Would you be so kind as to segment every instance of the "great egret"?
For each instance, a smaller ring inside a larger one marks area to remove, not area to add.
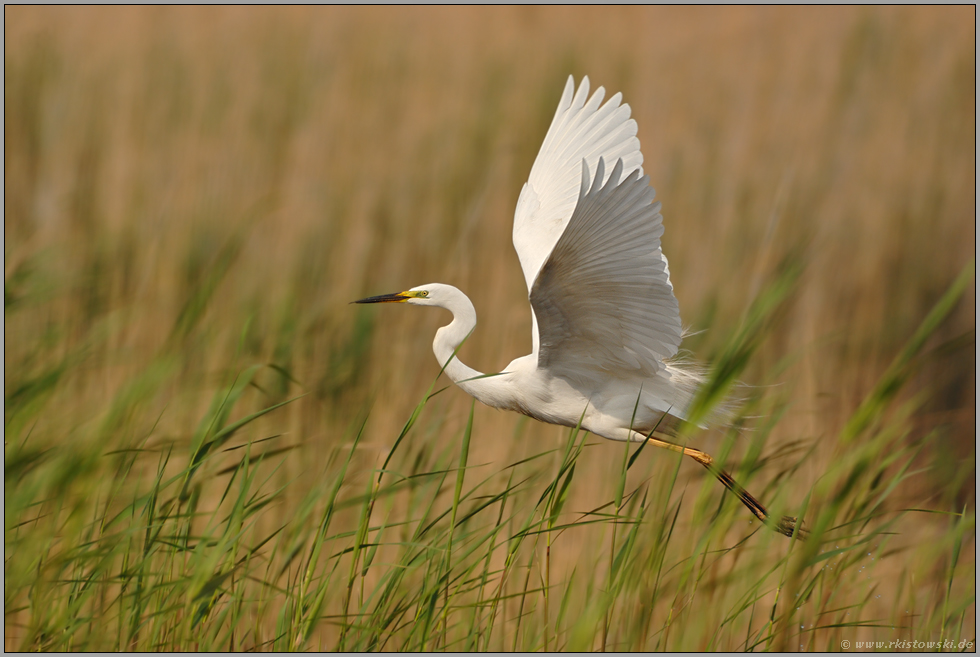
[[[464,293],[452,286],[435,282],[405,291],[362,299],[355,303],[398,302],[449,309],[454,321],[438,330],[432,346],[437,360],[455,384],[487,406],[515,411],[548,423],[584,429],[611,440],[648,443],[692,457],[711,472],[766,525],[788,536],[794,535],[796,518],[772,519],[765,507],[715,464],[707,453],[666,441],[686,415],[701,377],[673,360],[683,337],[679,311],[660,241],[664,231],[659,202],[643,171],[637,126],[619,92],[601,106],[605,91],[601,86],[589,99],[589,82],[586,76],[577,91],[570,75],[550,127],[519,198],[514,218],[513,241],[525,276],[532,312],[532,353],[511,362],[502,373],[487,376],[463,364],[454,354],[476,326],[475,307]]]

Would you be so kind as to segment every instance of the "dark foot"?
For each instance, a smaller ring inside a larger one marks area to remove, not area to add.
[[[799,540],[806,540],[810,534],[803,526],[802,522],[798,522],[797,517],[783,516],[779,521],[771,526],[774,530],[788,537],[793,537],[795,532],[795,537]]]

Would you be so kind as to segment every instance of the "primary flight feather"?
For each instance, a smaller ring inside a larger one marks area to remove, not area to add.
[[[513,240],[527,284],[532,314],[532,353],[511,362],[502,372],[489,377],[463,364],[454,354],[476,325],[476,311],[467,296],[453,286],[437,283],[419,286],[403,292],[362,299],[356,303],[400,302],[448,309],[454,321],[438,330],[432,347],[439,364],[459,387],[488,406],[516,411],[548,423],[581,428],[608,439],[652,444],[691,456],[709,470],[761,520],[782,534],[803,536],[794,518],[771,519],[767,510],[703,452],[665,441],[679,422],[685,420],[701,377],[670,360],[677,354],[682,337],[679,309],[662,249],[663,219],[648,177],[644,175],[636,124],[618,92],[603,105],[604,90],[601,86],[590,98],[587,76],[577,90],[570,76],[554,117],[518,201],[514,219]]]

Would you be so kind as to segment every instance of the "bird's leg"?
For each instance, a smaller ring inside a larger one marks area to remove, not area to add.
[[[715,466],[713,457],[704,452],[655,438],[651,436],[644,438],[651,444],[691,457],[703,466],[710,472],[730,491],[737,496],[746,507],[769,528],[789,537],[793,537],[795,532],[796,539],[805,540],[808,533],[802,526],[802,522],[798,527],[798,519],[790,516],[784,516],[778,521],[773,520],[765,506],[761,503],[725,471]]]

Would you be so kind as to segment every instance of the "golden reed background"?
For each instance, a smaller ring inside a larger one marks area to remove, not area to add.
[[[260,375],[256,401],[311,393],[261,422],[294,445],[274,481],[315,478],[364,412],[370,410],[361,469],[375,468],[438,370],[429,346],[441,312],[348,306],[353,299],[435,281],[452,283],[472,297],[481,322],[459,357],[488,373],[530,350],[527,295],[510,239],[513,209],[569,73],[623,95],[638,123],[647,171],[664,207],[664,245],[685,324],[697,333],[684,345],[709,364],[786,254],[805,261],[804,275],[742,379],[782,412],[768,450],[799,442],[813,454],[779,489],[784,503],[797,504],[841,450],[834,437],[918,324],[975,252],[975,8],[859,8],[88,8],[6,7],[5,15],[5,386],[70,354],[80,354],[37,418],[32,441],[121,447],[144,435],[161,444],[185,444],[214,392],[230,375],[256,362],[278,365]],[[909,421],[910,436],[939,430],[941,449],[925,449],[900,496],[921,505],[953,495],[959,507],[975,502],[975,288],[933,338],[936,349],[913,379],[908,395],[933,392]],[[567,431],[478,407],[470,463],[495,466],[562,445]],[[411,450],[435,460],[455,451],[471,402],[451,388],[434,399]],[[609,495],[622,450],[596,441],[568,505],[581,509]],[[567,537],[553,567],[562,572],[596,561],[607,539],[582,532]],[[169,366],[146,389],[129,387],[164,352]],[[915,517],[901,527],[912,542],[929,536],[931,519]],[[752,489],[789,467],[778,453]],[[671,472],[675,456],[648,453],[655,472]],[[700,483],[703,473],[684,463],[679,483]],[[716,448],[719,437],[708,434],[700,446]],[[696,499],[684,501],[682,524]]]

